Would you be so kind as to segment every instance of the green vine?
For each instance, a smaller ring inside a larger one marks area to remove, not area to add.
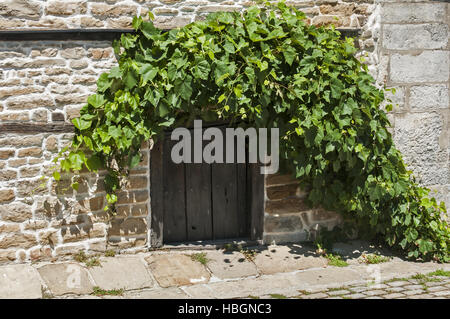
[[[314,27],[307,24],[303,13],[280,2],[275,5],[267,4],[262,8],[252,7],[244,12],[212,13],[205,19],[165,33],[139,17],[134,17],[133,26],[137,33],[124,35],[114,45],[115,53],[120,56],[119,65],[99,77],[97,94],[90,96],[79,117],[73,121],[77,130],[71,146],[63,150],[58,159],[62,172],[79,172],[86,167],[90,171],[107,170],[105,181],[109,209],[113,211],[120,185],[121,177],[140,162],[140,147],[143,141],[158,138],[164,129],[185,124],[196,117],[207,121],[221,118],[258,127],[278,127],[280,131],[280,155],[288,169],[310,190],[308,198],[310,204],[339,212],[367,235],[382,237],[389,245],[403,249],[411,259],[448,261],[450,236],[448,225],[440,216],[446,213],[445,205],[428,196],[429,190],[418,185],[408,170],[387,129],[390,125],[385,112],[379,106],[384,100],[384,91],[376,88],[366,66],[353,56],[356,50],[351,39],[341,40],[340,33],[333,28]],[[55,171],[54,178],[58,180],[61,174]]]

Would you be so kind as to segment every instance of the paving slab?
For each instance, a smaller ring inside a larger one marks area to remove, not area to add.
[[[337,267],[329,267],[322,269],[314,269],[296,273],[293,275],[295,279],[294,280],[296,284],[304,286],[313,286],[319,288],[329,288],[336,287],[336,288],[353,284],[366,283],[368,278],[367,274],[358,268],[344,267],[343,268]]]
[[[386,294],[386,292],[382,290],[378,290],[378,289],[376,290],[371,290],[364,292],[367,296],[376,296]]]
[[[382,296],[386,299],[402,298],[406,296],[405,295],[401,293],[392,293]]]
[[[343,290],[338,290],[328,291],[327,293],[331,296],[336,296],[348,294],[352,293],[348,290],[342,289]]]
[[[163,289],[159,288],[148,290],[149,289],[138,291],[126,292],[124,297],[128,299],[187,299],[190,297],[181,290],[181,289],[174,287],[166,288]]]
[[[40,277],[36,269],[29,265],[9,265],[0,267],[0,299],[29,299],[42,298],[42,286]]]
[[[205,266],[198,262],[191,259],[191,257],[183,254],[170,253],[166,254],[157,254],[149,256],[145,259],[153,275],[160,286],[165,288],[167,287],[191,285],[197,283],[205,283],[209,281],[210,277],[210,273],[205,268]]]
[[[316,294],[305,295],[300,298],[303,299],[320,299],[327,298],[328,296],[327,294],[323,293],[314,293]]]
[[[361,299],[366,297],[367,296],[361,293],[357,293],[355,294],[347,295],[344,297],[351,299]]]
[[[409,284],[409,282],[407,281],[395,281],[387,283],[387,285],[394,287],[399,287],[404,286]]]
[[[437,296],[450,296],[450,291],[448,290],[444,291],[440,291],[431,293],[432,295]]]
[[[393,287],[389,288],[386,288],[386,291],[394,293],[397,293],[405,290],[404,288],[400,287]]]
[[[222,250],[220,251],[212,251],[207,253],[208,262],[207,265],[213,276],[222,279],[239,278],[243,277],[254,276],[258,274],[257,269],[254,263],[246,259],[242,253],[236,251],[228,252]]]
[[[350,264],[354,264],[356,265],[360,263],[360,257],[364,254],[379,254],[383,256],[387,256],[391,258],[396,261],[400,260],[396,257],[392,256],[392,252],[385,248],[379,245],[374,245],[362,240],[354,240],[346,243],[340,242],[334,243],[332,249],[333,253],[341,255],[343,259]]]
[[[60,263],[58,264],[49,264],[38,268],[38,271],[44,281],[54,296],[57,296],[67,294],[90,294],[93,290],[93,285],[89,279],[88,273],[86,269],[75,263]]]
[[[273,294],[281,294],[287,296],[296,295],[300,294],[293,285],[292,278],[293,280],[292,274],[276,274],[274,275],[268,275],[256,278],[246,278],[237,280],[217,282],[206,284],[195,285],[183,288],[184,291],[193,298],[215,298],[222,299],[239,298],[251,296],[261,296]]]
[[[106,290],[117,289],[122,289],[127,290],[147,288],[155,286],[155,283],[146,267],[144,263],[138,256],[134,257],[117,257],[101,259],[101,266],[91,267],[89,271],[93,278],[96,286]]]
[[[380,276],[382,281],[389,280],[394,278],[398,278],[409,277],[419,273],[424,274],[435,271],[439,269],[450,270],[450,265],[444,264],[444,265],[436,263],[430,262],[425,262],[423,263],[417,262],[392,261],[390,262],[383,263],[376,265],[371,266],[376,266],[379,271]]]
[[[300,245],[295,245],[277,246],[273,245],[266,248],[268,249],[258,252],[253,261],[261,274],[273,274],[283,272],[289,272],[311,268],[326,267],[327,265],[327,260],[320,256],[313,255],[313,253]]]
[[[268,295],[276,293],[288,296],[296,294],[300,290],[309,290],[313,288],[320,288],[323,290],[327,288],[340,287],[346,284],[353,284],[365,282],[365,277],[358,272],[352,269],[328,267],[330,268],[312,269],[294,273],[281,273],[270,275],[263,275],[257,278],[247,278],[235,281],[217,282],[206,285],[195,285],[184,289],[187,293],[195,298],[232,298],[245,297],[249,295],[256,296]]]
[[[433,292],[445,290],[448,290],[448,288],[443,286],[432,286],[434,287],[427,288],[426,291],[429,292]]]
[[[406,297],[409,299],[431,299],[435,297],[429,294],[421,294],[419,295],[414,295]]]
[[[412,295],[423,294],[425,291],[422,289],[416,289],[414,290],[407,290],[403,291],[404,294],[408,296]]]

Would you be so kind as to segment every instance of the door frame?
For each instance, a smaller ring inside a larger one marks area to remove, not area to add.
[[[150,222],[150,248],[156,248],[164,246],[164,240],[163,236],[164,232],[164,211],[163,188],[163,139],[165,134],[162,134],[161,138],[155,143],[150,151],[150,159],[149,163],[150,169],[150,213],[151,217]],[[247,185],[249,186],[247,200],[250,207],[250,240],[262,240],[263,235],[264,219],[264,175],[260,173],[261,164],[257,163],[248,163]]]

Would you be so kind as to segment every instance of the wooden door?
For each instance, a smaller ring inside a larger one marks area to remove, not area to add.
[[[170,135],[166,135],[164,139],[155,145],[151,153],[151,186],[152,246],[159,246],[169,243],[189,242],[209,240],[245,238],[259,239],[262,234],[263,202],[263,177],[256,168],[257,164],[217,163],[209,164],[205,163],[197,164],[173,163],[170,157],[172,147],[177,141],[170,141]]]

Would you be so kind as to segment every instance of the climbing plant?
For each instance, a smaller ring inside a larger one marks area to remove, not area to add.
[[[335,28],[309,26],[303,13],[281,2],[260,7],[253,6],[244,12],[224,12],[211,14],[204,20],[165,32],[154,27],[153,23],[136,16],[132,24],[137,33],[124,35],[113,45],[120,64],[99,77],[97,93],[89,97],[78,118],[74,119],[75,135],[71,146],[63,149],[56,161],[61,169],[53,174],[58,181],[61,172],[70,172],[107,170],[105,181],[109,209],[113,212],[122,177],[140,162],[140,147],[143,141],[158,139],[164,129],[185,124],[195,118],[206,120],[225,119],[257,127],[278,127],[280,131],[280,154],[287,168],[310,190],[308,200],[312,205],[339,212],[365,235],[382,237],[391,246],[403,249],[410,258],[449,260],[450,233],[448,225],[440,216],[447,213],[444,205],[429,197],[429,190],[418,185],[393,143],[386,113],[379,105],[385,100],[383,91],[377,88],[365,65],[354,56],[356,50],[351,39],[342,40]]]

